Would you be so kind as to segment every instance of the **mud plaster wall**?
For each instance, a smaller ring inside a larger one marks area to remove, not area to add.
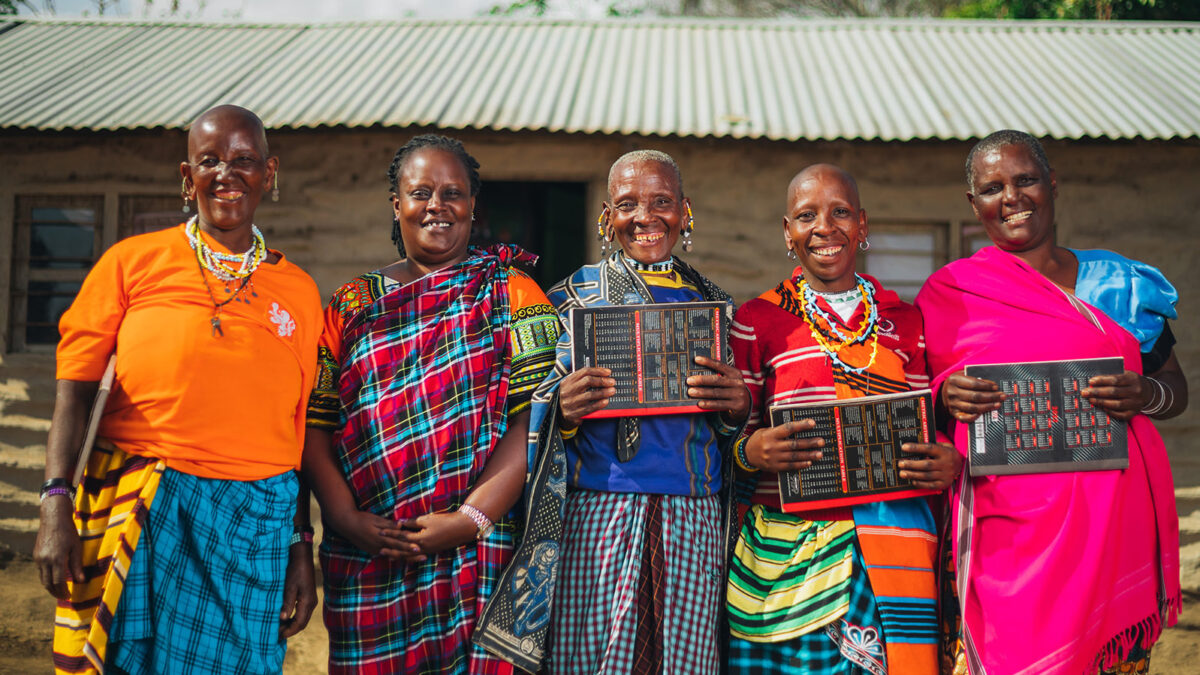
[[[795,171],[816,160],[839,164],[858,178],[863,205],[873,222],[968,223],[974,220],[964,195],[963,163],[969,142],[777,142],[724,139],[678,139],[455,131],[481,163],[485,189],[487,180],[576,181],[588,184],[588,218],[559,226],[576,231],[591,260],[596,258],[593,218],[598,213],[608,167],[620,153],[637,148],[657,148],[672,154],[679,162],[697,222],[696,250],[685,257],[742,301],[777,283],[792,269],[783,252],[781,221],[786,185]],[[1194,388],[1200,389],[1200,310],[1194,290],[1200,283],[1200,142],[1116,142],[1084,141],[1050,141],[1046,149],[1060,181],[1057,209],[1060,242],[1068,246],[1109,248],[1160,267],[1181,292],[1176,351]],[[270,244],[310,271],[325,295],[343,281],[394,259],[385,173],[395,149],[420,130],[326,129],[270,131],[271,152],[281,158],[281,202],[264,201],[257,218]],[[41,194],[88,194],[105,196],[105,245],[115,240],[119,196],[135,194],[178,195],[178,165],[185,155],[185,135],[175,130],[113,133],[0,133],[0,326],[7,327],[15,196]],[[1200,401],[1183,416],[1161,425],[1175,461],[1200,466]]]

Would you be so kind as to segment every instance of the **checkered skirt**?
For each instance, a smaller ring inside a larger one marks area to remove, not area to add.
[[[127,673],[277,673],[281,670],[287,644],[278,636],[288,552],[299,482],[293,471],[253,482],[201,478],[169,469],[164,471],[124,588],[110,636],[108,663]]]
[[[633,673],[633,655],[636,638],[638,580],[643,558],[642,550],[652,495],[579,490],[569,494],[566,507],[562,576],[555,603],[548,672],[554,674]],[[718,673],[718,614],[724,588],[720,507],[718,497],[661,496],[662,537],[665,556],[663,614],[664,673],[713,674]]]

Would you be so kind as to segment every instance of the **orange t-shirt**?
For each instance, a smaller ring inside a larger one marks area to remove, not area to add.
[[[299,467],[302,449],[306,406],[313,381],[317,342],[321,329],[321,304],[318,289],[308,274],[282,257],[277,264],[261,264],[240,299],[220,307],[221,336],[212,335],[213,303],[204,287],[199,268],[182,226],[125,239],[106,251],[88,275],[78,296],[59,322],[62,338],[57,349],[57,378],[81,381],[98,381],[114,348],[117,355],[116,380],[97,434],[128,453],[162,458],[170,468],[201,477],[256,481]],[[218,302],[228,297],[223,283],[204,273]],[[206,239],[217,250],[225,250]]]

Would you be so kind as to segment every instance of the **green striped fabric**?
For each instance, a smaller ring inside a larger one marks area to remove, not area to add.
[[[826,625],[844,614],[848,606],[853,554],[854,521],[811,521],[754,505],[746,515],[730,569],[727,596],[731,633],[736,637],[755,642],[779,642],[803,635]]]

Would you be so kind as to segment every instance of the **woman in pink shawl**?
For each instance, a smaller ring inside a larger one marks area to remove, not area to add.
[[[1149,652],[1165,625],[1173,625],[1181,606],[1178,521],[1169,462],[1161,439],[1150,419],[1176,416],[1187,406],[1187,385],[1174,354],[1167,318],[1174,318],[1175,291],[1155,269],[1105,251],[1075,251],[1055,245],[1056,178],[1037,139],[1021,132],[1001,131],[982,139],[967,158],[968,198],[995,246],[950,264],[931,276],[915,301],[925,317],[928,364],[956,446],[966,455],[968,424],[979,415],[999,408],[1004,397],[995,383],[962,374],[966,365],[1122,356],[1125,366],[1123,374],[1091,378],[1083,394],[1092,404],[1128,423],[1129,468],[1120,470],[975,477],[964,471],[954,502],[954,549],[958,596],[962,612],[956,671],[980,675],[1056,674],[1085,675],[1114,672],[1148,672]]]

